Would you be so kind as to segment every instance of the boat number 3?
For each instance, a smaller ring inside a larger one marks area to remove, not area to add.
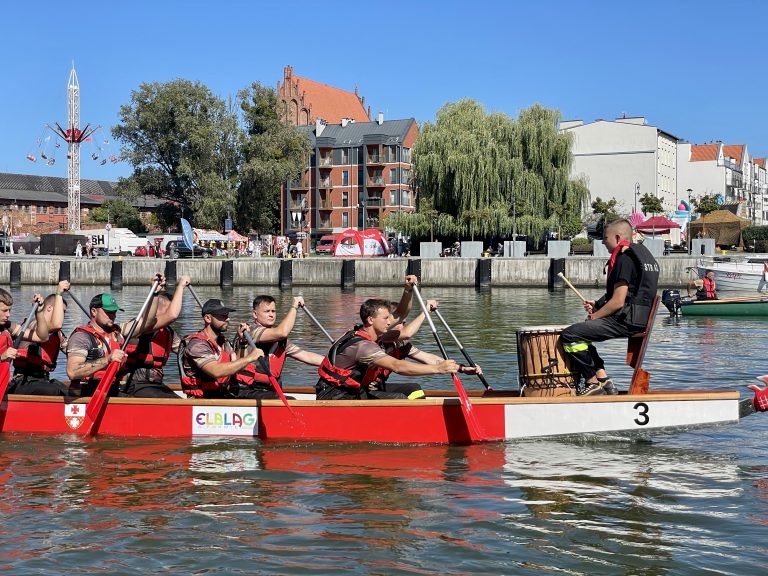
[[[634,422],[640,426],[643,426],[649,423],[649,418],[648,413],[649,407],[646,403],[640,402],[634,405],[633,408],[638,411],[638,418],[634,418]]]

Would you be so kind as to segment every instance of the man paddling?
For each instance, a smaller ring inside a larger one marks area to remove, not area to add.
[[[178,353],[181,339],[170,326],[180,316],[185,288],[191,284],[191,278],[186,275],[179,277],[173,297],[165,289],[156,293],[157,309],[154,323],[148,325],[145,333],[131,339],[126,348],[127,357],[121,387],[121,395],[132,397],[151,398],[180,398],[173,390],[164,384],[164,367],[170,356],[171,352]]]
[[[280,323],[276,322],[276,303],[274,298],[268,295],[259,295],[252,301],[252,323],[248,326],[253,342],[264,352],[266,364],[269,374],[265,372],[263,362],[258,362],[247,366],[236,375],[231,394],[238,398],[278,399],[279,397],[270,381],[270,375],[281,385],[281,376],[286,358],[291,358],[312,366],[319,366],[323,359],[322,355],[302,349],[290,340],[289,336],[295,324],[298,309],[304,305],[302,296],[294,297],[291,306]],[[248,341],[240,341],[238,358],[248,354]]]
[[[226,341],[225,333],[229,325],[229,315],[236,310],[217,299],[209,299],[202,306],[203,329],[199,332],[185,337],[182,342],[181,361],[181,382],[183,391],[191,398],[218,398],[231,397],[230,384],[232,377],[248,365],[255,362],[264,355],[263,349],[257,347],[242,357],[237,359],[230,343]],[[243,322],[238,329],[238,337],[241,342],[245,340],[245,332],[249,326]]]
[[[88,324],[76,328],[70,336],[67,348],[67,374],[71,381],[69,392],[83,396],[91,396],[96,389],[110,362],[116,361],[122,363],[127,355],[121,348],[124,338],[129,333],[132,322],[139,322],[133,334],[141,334],[154,324],[157,307],[157,298],[153,298],[145,316],[120,325],[116,323],[117,312],[123,310],[118,305],[112,294],[104,293],[92,297],[89,308],[90,320]],[[155,293],[163,289],[165,285],[165,278],[161,275],[152,278],[153,283],[159,278]],[[117,379],[110,390],[110,395],[116,395],[120,389]]]
[[[316,395],[318,400],[375,399],[403,399],[409,397],[405,393],[391,389],[379,391],[376,385],[377,381],[384,373],[393,372],[407,376],[457,373],[460,367],[454,360],[435,357],[437,361],[423,363],[394,358],[386,353],[376,341],[389,330],[393,324],[390,301],[381,299],[369,299],[364,302],[360,310],[361,326],[356,326],[333,344],[318,370],[320,377],[316,385]],[[419,387],[420,397],[424,396]]]
[[[615,338],[626,338],[644,330],[657,290],[659,275],[659,265],[646,247],[641,244],[632,244],[632,227],[628,220],[620,219],[610,223],[604,228],[603,243],[612,254],[606,266],[607,275],[606,294],[598,300],[584,300],[584,308],[590,316],[587,320],[568,327],[560,334],[564,349],[572,358],[585,383],[577,392],[581,395],[618,394],[613,383],[608,377],[605,367],[592,342],[600,342]]]
[[[13,299],[10,293],[0,287],[0,362],[12,362],[18,356],[18,350],[14,346],[14,338],[17,338],[21,329],[21,325],[10,321],[10,316]],[[35,294],[32,300],[33,304],[37,304],[35,315],[36,324],[32,332],[28,326],[25,330],[25,335],[30,341],[43,342],[48,338],[48,327],[44,312],[43,299],[40,294]]]
[[[37,320],[32,320],[19,347],[18,352],[13,364],[15,371],[9,389],[9,393],[19,394],[64,396],[68,389],[60,380],[50,378],[50,373],[56,369],[59,352],[66,352],[67,340],[61,329],[67,305],[62,295],[71,287],[69,281],[63,280],[58,283],[56,292],[47,296],[43,302],[44,314],[48,329],[48,336],[43,342],[36,338]]]

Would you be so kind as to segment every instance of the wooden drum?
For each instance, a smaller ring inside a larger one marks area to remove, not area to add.
[[[573,369],[571,358],[565,353],[560,336],[565,326],[538,326],[521,328],[516,333],[519,376],[521,395],[529,397],[554,397],[575,395],[576,385],[579,379],[578,373]]]

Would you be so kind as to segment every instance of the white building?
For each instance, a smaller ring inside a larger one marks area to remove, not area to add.
[[[673,135],[647,123],[644,117],[620,118],[613,121],[599,120],[586,124],[582,120],[561,121],[559,128],[561,132],[573,134],[573,160],[572,175],[586,177],[592,200],[598,197],[605,201],[615,198],[619,204],[618,211],[627,215],[635,210],[640,211],[639,197],[649,193],[661,198],[665,212],[675,210],[678,203],[677,162],[677,145],[680,140]]]

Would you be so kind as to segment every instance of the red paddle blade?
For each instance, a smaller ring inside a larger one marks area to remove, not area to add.
[[[269,378],[272,385],[285,407],[289,410],[294,417],[298,418],[298,416],[289,404],[279,383],[275,377],[271,376]]]
[[[10,362],[0,362],[0,400],[4,399],[10,380]]]
[[[467,394],[461,382],[456,374],[453,374],[454,385],[458,393],[463,411],[471,436],[475,439],[484,439],[484,435],[481,430],[479,423],[477,421]]]
[[[102,413],[108,397],[108,393],[115,378],[120,365],[118,361],[112,361],[108,366],[91,399],[86,408],[84,433],[91,436],[97,432],[97,424]]]

